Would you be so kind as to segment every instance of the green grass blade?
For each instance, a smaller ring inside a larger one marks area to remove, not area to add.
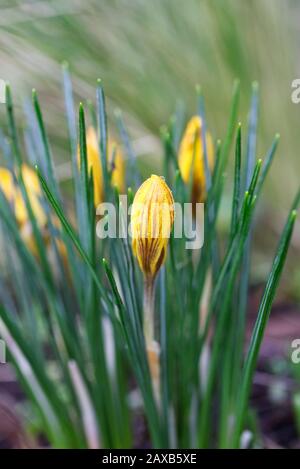
[[[234,84],[230,116],[229,118],[227,130],[225,137],[224,142],[222,146],[220,158],[221,158],[221,162],[219,172],[220,176],[221,176],[226,166],[233,137],[237,119],[239,100],[240,88],[240,84],[237,79]]]
[[[75,195],[75,204],[77,220],[80,227],[81,225],[81,204],[82,198],[81,193],[80,180],[78,158],[78,143],[77,132],[76,115],[73,96],[73,90],[72,83],[69,71],[69,67],[67,63],[64,63],[62,68],[63,70],[63,85],[65,105],[66,117],[68,129],[71,153],[72,168],[73,176],[73,183]]]
[[[273,142],[271,146],[263,163],[262,171],[260,176],[256,190],[256,194],[259,195],[262,189],[264,182],[269,171],[274,158],[279,141],[280,137],[279,134],[276,134]]]
[[[79,141],[80,163],[80,175],[81,197],[82,218],[79,221],[80,238],[83,244],[85,251],[89,254],[89,258],[91,258],[92,250],[92,239],[95,233],[91,233],[92,227],[90,212],[90,207],[92,202],[91,197],[90,182],[89,177],[87,155],[86,133],[84,109],[82,103],[80,103],[79,108]]]
[[[237,225],[238,216],[238,212],[240,204],[241,184],[241,173],[240,175],[241,167],[241,125],[239,122],[238,126],[236,142],[235,159],[234,185],[233,197],[232,204],[231,227],[230,234],[230,239],[233,236]]]
[[[222,274],[226,275],[226,288],[223,295],[220,310],[217,315],[216,330],[214,335],[212,355],[210,364],[207,387],[205,393],[204,399],[202,406],[199,431],[199,443],[201,448],[208,446],[210,435],[210,424],[209,417],[211,409],[211,404],[213,396],[213,388],[216,376],[217,364],[222,338],[225,330],[228,317],[228,313],[233,291],[234,284],[242,256],[244,245],[248,232],[255,205],[255,199],[251,199],[249,193],[245,193],[243,209],[241,216],[240,228],[237,234],[237,239],[233,246],[233,256],[229,258],[230,269],[228,273],[223,264]],[[210,309],[208,315],[205,328],[201,338],[201,349],[208,332],[208,328],[210,320],[218,299],[219,288],[213,295],[210,305]],[[219,285],[223,284],[221,275],[219,281]]]
[[[163,446],[161,435],[161,427],[153,394],[151,380],[146,356],[145,347],[140,347],[134,332],[134,328],[130,321],[129,316],[124,305],[119,293],[115,279],[110,267],[105,259],[103,259],[103,265],[113,293],[119,313],[120,318],[122,325],[125,340],[128,346],[128,350],[132,368],[135,374],[141,390],[144,400],[146,413],[150,431],[155,447],[159,448]]]
[[[207,132],[206,125],[205,107],[204,98],[202,93],[198,91],[198,114],[202,122],[201,130],[200,131],[201,135],[199,136],[201,139],[203,143],[204,164],[205,174],[205,184],[206,194],[210,191],[212,183],[212,177],[211,172],[209,166],[209,164],[207,152],[206,133]]]
[[[254,168],[256,155],[257,130],[258,114],[258,85],[256,81],[252,85],[252,93],[248,126],[248,133],[246,155],[244,179],[244,189],[249,185],[251,176]]]
[[[11,90],[9,84],[6,84],[5,91],[5,99],[7,112],[9,132],[12,144],[13,150],[13,155],[15,156],[18,166],[21,166],[22,162],[22,157],[19,142],[17,130],[15,123],[14,114],[13,104]]]
[[[51,154],[50,148],[46,131],[40,106],[36,90],[32,89],[32,99],[33,105],[36,115],[38,125],[44,150],[47,172],[47,177],[50,186],[58,198],[59,198],[59,190],[57,182],[54,174],[53,161]]]
[[[135,153],[127,130],[124,121],[121,111],[117,110],[115,114],[117,126],[119,130],[120,137],[127,156],[128,156],[128,165],[126,173],[127,187],[133,187],[134,189],[138,188],[141,183],[141,177],[137,168],[137,158]]]
[[[289,216],[282,234],[265,289],[260,305],[256,322],[252,334],[248,352],[245,362],[240,390],[237,403],[235,427],[233,439],[233,447],[238,447],[239,443],[239,439],[243,428],[252,381],[259,351],[263,338],[265,329],[270,313],[272,305],[286,258],[288,249],[290,242],[296,217],[296,211],[293,210]]]
[[[293,210],[297,210],[299,208],[300,202],[300,188],[297,193],[293,202],[292,207]]]
[[[15,320],[14,321],[4,309],[0,309],[0,316],[14,341],[30,365],[35,375],[40,387],[47,398],[48,401],[56,418],[60,423],[66,434],[71,435],[74,429],[70,428],[67,410],[59,399],[57,394],[55,391],[55,385],[46,375],[44,366],[38,358],[34,354],[30,346],[26,341],[22,334],[22,330]]]
[[[47,259],[47,255],[41,232],[38,226],[36,219],[22,175],[22,157],[15,121],[11,91],[9,85],[6,85],[6,106],[9,129],[12,143],[13,153],[17,164],[16,175],[25,204],[29,219],[32,227],[34,238],[44,271],[50,286],[53,287],[53,279],[50,267]]]
[[[105,100],[104,90],[100,79],[97,81],[96,98],[97,109],[99,132],[99,145],[101,160],[103,177],[104,185],[104,192],[108,197],[108,185],[109,177],[107,165],[108,158],[107,147],[108,141],[107,124],[107,120]]]
[[[74,105],[72,84],[68,64],[64,63],[62,67],[63,75],[63,86],[65,102],[65,106],[69,136],[70,140],[71,152],[73,156],[77,155],[77,137],[76,118],[75,107]],[[77,167],[77,160],[76,162],[76,169]]]
[[[36,167],[36,170],[41,183],[41,185],[50,204],[61,222],[64,229],[66,233],[70,238],[74,244],[79,253],[87,265],[89,269],[91,275],[94,281],[98,288],[101,295],[105,297],[104,289],[90,261],[88,256],[84,250],[74,230],[70,224],[67,220],[58,202],[53,195],[50,190],[44,178],[39,171],[38,167]]]

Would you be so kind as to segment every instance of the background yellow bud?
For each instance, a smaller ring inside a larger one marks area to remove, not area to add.
[[[8,169],[1,167],[0,170],[0,188],[4,194],[7,200],[11,202],[13,200],[15,191],[12,174],[11,173]]]
[[[31,252],[37,257],[38,252],[34,238],[31,225],[24,200],[19,186],[15,182],[11,171],[6,168],[0,168],[0,187],[15,213],[16,220],[19,226],[21,237]],[[48,245],[50,241],[47,226],[47,217],[39,198],[42,196],[42,191],[37,174],[31,167],[23,163],[21,169],[24,183],[37,224],[43,235],[46,244]],[[58,249],[64,261],[66,260],[66,250],[65,246],[61,240],[56,240]],[[54,218],[52,221],[55,227],[59,227],[58,219]]]
[[[94,202],[96,207],[104,201],[104,190],[103,175],[101,161],[96,133],[93,127],[90,127],[87,132],[87,150],[88,170],[93,170],[94,192]],[[108,142],[107,152],[108,156],[108,164],[111,165],[108,169],[112,171],[111,180],[113,186],[117,187],[120,193],[125,192],[125,164],[123,155],[119,145],[117,145],[114,141],[109,139]]]
[[[94,203],[96,207],[103,202],[104,198],[104,189],[102,169],[99,151],[97,137],[96,133],[94,128],[90,127],[87,132],[86,142],[87,144],[87,153],[88,171],[93,171],[94,193]]]
[[[187,185],[192,177],[192,203],[199,203],[205,201],[205,168],[203,144],[201,133],[202,122],[199,116],[192,117],[187,126],[179,148],[179,166],[183,180]],[[214,166],[214,148],[212,138],[209,132],[206,132],[206,145],[208,161],[211,172]]]
[[[42,196],[42,191],[36,171],[29,166],[23,163],[22,168],[22,174],[26,190],[27,191],[31,206],[37,221],[38,226],[41,227],[45,226],[47,222],[47,217],[40,201],[40,199]],[[20,190],[18,190],[15,200],[15,210],[17,221],[22,225],[28,221],[28,216],[27,212],[26,205]]]
[[[13,207],[18,224],[22,227],[29,221],[27,210],[20,188],[16,185],[11,172],[5,168],[0,168],[0,187],[8,201]],[[42,196],[42,192],[36,172],[29,166],[23,163],[21,169],[24,182],[34,214],[36,218],[39,227],[43,227],[47,221],[46,215],[40,201],[40,197]]]
[[[174,201],[171,191],[163,178],[153,175],[143,183],[136,193],[132,207],[131,222],[133,251],[146,278],[154,278],[161,266],[165,260],[168,242],[174,219]]]

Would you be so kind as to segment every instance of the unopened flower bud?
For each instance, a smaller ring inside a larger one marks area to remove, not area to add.
[[[182,178],[187,185],[191,179],[192,183],[192,198],[191,202],[194,204],[204,202],[206,195],[205,189],[206,185],[204,151],[204,145],[201,131],[202,127],[202,119],[198,116],[194,116],[188,123],[179,148],[179,166]],[[214,164],[214,148],[212,139],[210,133],[206,131],[206,150],[209,168],[212,172]]]
[[[167,247],[174,220],[174,201],[171,191],[163,178],[155,175],[153,175],[141,185],[136,194],[133,202],[131,216],[132,242],[133,251],[143,272],[146,279],[153,279],[166,259]]]

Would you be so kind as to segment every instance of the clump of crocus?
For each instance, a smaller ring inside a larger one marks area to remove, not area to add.
[[[159,358],[159,345],[154,339],[154,280],[166,257],[168,243],[174,220],[174,201],[171,191],[163,178],[153,175],[141,185],[136,194],[133,202],[131,216],[132,245],[134,254],[137,258],[140,267],[144,275],[144,333],[146,341],[147,350],[150,369],[155,387],[157,389],[158,378],[159,374],[158,368]]]
[[[105,197],[104,190],[103,174],[98,142],[96,133],[93,127],[90,127],[87,132],[87,136],[86,140],[87,144],[87,154],[88,170],[93,171],[94,193],[94,203],[96,207],[103,202]],[[120,193],[124,193],[125,189],[125,163],[123,155],[119,145],[115,144],[117,143],[110,139],[109,138],[107,147],[108,169],[111,173],[111,184],[118,189]]]
[[[194,205],[205,201],[206,193],[206,180],[205,171],[204,148],[204,144],[202,136],[202,119],[198,116],[193,116],[188,123],[181,142],[179,150],[179,167],[183,181],[188,185],[191,180],[192,186],[192,190],[191,201]],[[210,171],[212,171],[214,166],[214,148],[212,138],[208,130],[205,137],[207,158]]]

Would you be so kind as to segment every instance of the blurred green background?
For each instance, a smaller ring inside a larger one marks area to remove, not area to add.
[[[159,153],[157,138],[160,126],[166,122],[174,111],[177,102],[185,102],[188,115],[195,111],[195,84],[200,83],[205,93],[209,125],[215,137],[222,135],[226,123],[233,79],[239,77],[242,87],[242,103],[241,120],[245,122],[248,107],[251,81],[256,80],[260,83],[261,109],[259,155],[263,155],[275,132],[280,132],[282,138],[273,178],[272,202],[279,192],[281,203],[282,188],[288,204],[297,187],[299,179],[298,135],[300,107],[291,102],[291,81],[300,74],[297,47],[299,32],[300,4],[294,0],[186,0],[97,0],[1,1],[0,21],[0,51],[1,77],[11,83],[20,101],[35,87],[40,93],[52,133],[59,140],[63,138],[64,126],[60,124],[62,105],[60,62],[66,59],[69,63],[74,77],[78,99],[93,98],[96,77],[102,77],[110,103],[110,111],[119,106],[128,116],[128,123],[139,142],[139,153]]]
[[[65,142],[66,128],[62,90],[61,63],[66,59],[70,65],[77,101],[89,99],[94,100],[95,80],[101,76],[108,99],[108,114],[112,122],[115,108],[121,108],[138,154],[145,164],[146,169],[157,168],[162,151],[159,136],[159,128],[167,122],[173,113],[184,104],[187,117],[196,111],[195,84],[201,84],[205,95],[208,124],[214,138],[222,137],[227,121],[233,81],[238,77],[241,82],[241,96],[240,119],[245,127],[247,120],[252,82],[257,79],[260,89],[260,112],[257,157],[264,156],[276,131],[282,136],[267,190],[267,205],[272,208],[271,217],[275,227],[289,206],[299,184],[299,138],[300,106],[291,102],[291,82],[300,75],[297,47],[299,40],[300,1],[292,0],[101,0],[47,1],[1,1],[0,28],[0,50],[1,78],[10,81],[20,110],[33,87],[38,90],[54,151],[54,156],[63,178],[68,178],[68,167],[62,164],[69,156],[69,149]]]

